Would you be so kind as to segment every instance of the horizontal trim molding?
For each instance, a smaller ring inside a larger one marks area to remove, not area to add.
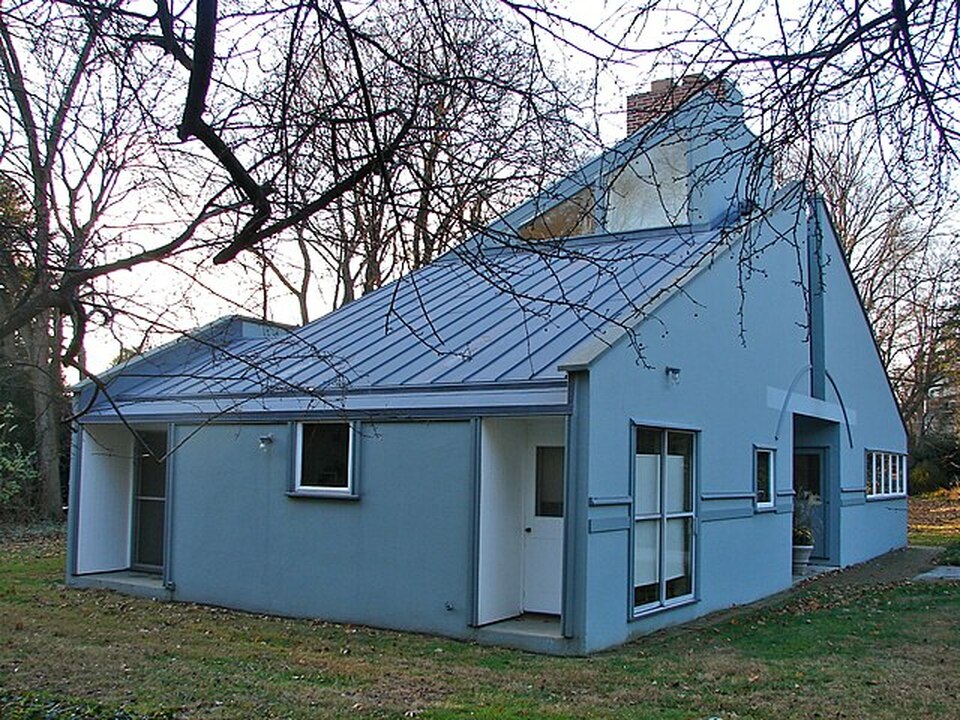
[[[82,418],[81,422],[119,422],[118,412],[131,422],[156,421],[160,419],[177,420],[216,418],[223,421],[275,419],[300,419],[329,417],[359,419],[372,418],[463,417],[468,418],[480,415],[565,414],[571,411],[567,388],[565,382],[548,385],[532,385],[528,387],[486,387],[458,390],[443,388],[425,392],[413,387],[406,392],[386,392],[352,393],[326,397],[296,396],[264,394],[253,397],[232,397],[214,396],[193,398],[182,396],[155,398],[118,399],[116,408],[97,407]]]
[[[901,502],[907,500],[907,494],[900,494],[898,495],[877,495],[865,496],[865,502],[873,503],[892,502]]]
[[[700,518],[701,523],[705,523],[749,518],[754,516],[754,509],[751,505],[750,507],[712,510],[706,510],[700,513]]]
[[[294,499],[330,500],[349,501],[360,501],[360,494],[331,491],[289,491],[285,493],[287,497]]]
[[[589,534],[619,531],[627,531],[630,527],[631,519],[626,517],[618,517],[616,518],[602,518],[590,519],[588,524]]]
[[[633,499],[629,496],[591,496],[588,501],[590,507],[619,506],[632,505]]]
[[[718,500],[749,500],[752,502],[754,499],[754,492],[715,492],[713,493],[701,493],[700,498],[707,501]]]

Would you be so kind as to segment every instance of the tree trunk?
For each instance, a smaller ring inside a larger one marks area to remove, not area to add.
[[[60,363],[59,348],[56,343],[58,318],[55,311],[49,309],[29,325],[29,331],[22,333],[29,361],[27,371],[30,381],[34,410],[34,429],[39,480],[37,508],[41,515],[49,519],[60,520],[63,516],[63,500],[60,477],[61,427],[61,412],[64,395],[64,386]]]

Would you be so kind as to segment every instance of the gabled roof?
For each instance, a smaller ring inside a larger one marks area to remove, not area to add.
[[[563,407],[566,403],[566,368],[581,367],[583,358],[620,339],[667,290],[679,286],[723,241],[721,226],[738,206],[736,191],[719,183],[715,214],[698,216],[704,225],[671,227],[534,242],[518,239],[518,229],[531,218],[584,187],[597,187],[639,152],[712,123],[740,123],[734,150],[749,146],[751,137],[735,109],[689,99],[671,115],[626,139],[549,190],[525,203],[435,262],[301,328],[271,338],[226,337],[221,344],[195,338],[193,352],[181,354],[175,366],[130,365],[116,374],[106,399],[93,403],[87,419],[106,419],[119,409],[135,418],[248,412],[277,413],[330,412],[357,409],[468,407]],[[701,147],[691,145],[689,151],[704,159]],[[724,144],[718,151],[729,159],[732,149]]]
[[[283,336],[256,340],[238,338],[220,347],[207,347],[177,368],[159,375],[139,375],[135,366],[124,373],[124,388],[111,397],[121,408],[154,403],[166,413],[220,411],[250,405],[246,400],[293,396],[322,397],[335,406],[348,406],[342,398],[354,393],[488,390],[565,385],[565,374],[557,366],[585,340],[616,339],[610,329],[618,319],[626,320],[695,267],[721,241],[719,229],[683,228],[568,239],[564,242],[484,249],[475,253],[451,252],[436,262]],[[213,397],[240,402],[204,404]],[[272,410],[295,409],[286,402]]]
[[[162,374],[183,364],[186,358],[202,352],[211,347],[220,347],[243,340],[257,340],[267,337],[273,337],[290,330],[293,326],[272,321],[238,315],[226,315],[192,330],[172,341],[137,354],[119,362],[97,376],[101,382],[111,381],[120,377],[153,376]],[[83,379],[70,389],[79,391],[93,384],[90,379]]]

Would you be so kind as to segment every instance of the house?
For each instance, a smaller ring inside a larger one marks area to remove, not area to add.
[[[905,432],[870,329],[823,202],[796,183],[775,189],[764,150],[744,125],[737,91],[730,83],[689,80],[659,86],[630,102],[636,132],[544,194],[525,203],[432,264],[297,330],[230,317],[108,374],[104,387],[80,386],[76,404],[84,409],[73,447],[67,580],[74,587],[104,587],[173,600],[422,632],[559,654],[587,654],[731,605],[753,601],[791,586],[794,497],[816,495],[814,562],[835,568],[860,562],[906,544]]]

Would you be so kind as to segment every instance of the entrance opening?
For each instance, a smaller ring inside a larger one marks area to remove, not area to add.
[[[485,624],[529,614],[556,616],[561,612],[563,562],[565,427],[563,418],[491,419],[483,419],[481,439],[480,518],[478,577],[478,623]]]
[[[794,522],[800,522],[810,528],[813,538],[813,552],[810,559],[817,563],[826,565],[837,564],[836,512],[839,504],[838,491],[838,479],[839,423],[798,415],[794,419],[793,481],[794,497]]]
[[[166,470],[167,434],[164,426],[137,427],[137,435],[144,441],[140,443],[127,427],[120,425],[88,425],[83,428],[80,443],[81,460],[77,504],[71,511],[76,513],[76,555],[72,571],[76,576],[125,571],[160,573],[164,565],[166,499]]]

